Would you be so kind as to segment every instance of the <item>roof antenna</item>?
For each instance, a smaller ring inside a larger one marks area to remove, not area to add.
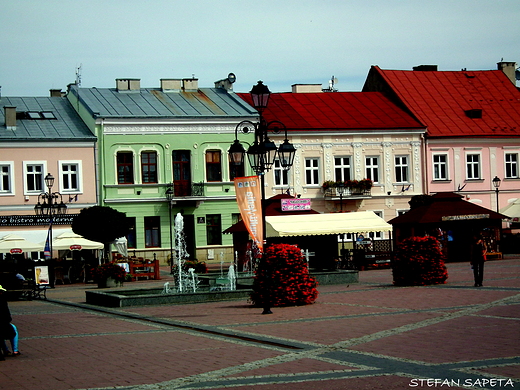
[[[82,64],[80,64],[79,67],[76,68],[76,84],[78,88],[81,86],[81,76]]]
[[[329,81],[329,88],[324,90],[326,92],[337,92],[338,90],[334,88],[334,86],[338,81],[339,80],[335,77],[333,75]]]

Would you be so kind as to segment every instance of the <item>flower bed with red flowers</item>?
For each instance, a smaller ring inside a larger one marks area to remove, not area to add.
[[[103,281],[110,277],[114,279],[118,282],[124,282],[126,277],[126,272],[123,267],[114,262],[110,262],[108,263],[102,264],[92,269],[91,271],[94,281],[98,282]]]
[[[307,265],[303,258],[301,251],[297,246],[285,244],[275,244],[266,248],[265,253],[265,257],[260,263],[253,282],[253,291],[251,294],[251,300],[254,305],[258,307],[264,306],[264,302],[268,299],[272,307],[305,305],[314,303],[318,295],[316,278],[309,276]]]
[[[440,284],[445,283],[448,276],[447,270],[444,263],[444,257],[438,240],[433,237],[429,236],[427,237],[411,237],[404,240],[398,247],[392,262],[393,280],[394,285],[399,286],[425,285]]]

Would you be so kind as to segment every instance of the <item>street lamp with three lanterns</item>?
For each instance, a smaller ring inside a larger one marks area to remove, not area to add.
[[[269,88],[259,80],[250,92],[254,108],[259,112],[259,121],[256,123],[246,120],[239,123],[235,129],[235,140],[228,151],[230,162],[232,166],[241,166],[244,162],[246,154],[251,168],[260,178],[262,210],[262,227],[265,235],[265,181],[264,176],[273,166],[277,158],[280,162],[281,168],[285,170],[289,170],[293,164],[296,152],[296,148],[289,142],[285,125],[279,121],[272,121],[268,122],[264,119],[263,114],[268,105],[270,96]],[[245,134],[254,132],[254,141],[249,147],[247,152],[238,139],[238,132]],[[268,132],[278,134],[282,131],[284,131],[285,138],[282,144],[278,147],[269,139]],[[267,292],[267,298],[264,303],[264,310],[262,314],[271,314],[270,303],[269,292]],[[261,262],[266,260],[263,253]]]

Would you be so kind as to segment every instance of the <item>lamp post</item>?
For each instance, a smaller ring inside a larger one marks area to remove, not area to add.
[[[52,188],[55,180],[53,176],[49,173],[44,177],[45,184],[48,190],[47,192],[42,192],[38,197],[38,201],[34,208],[36,215],[49,217],[49,225],[48,236],[45,248],[45,252],[47,252],[47,243],[48,241],[49,257],[52,261],[52,254],[53,250],[52,243],[53,238],[52,234],[53,216],[61,214],[65,214],[67,210],[67,206],[63,202],[62,195],[58,192],[52,192]]]
[[[501,179],[497,176],[495,176],[495,177],[492,181],[492,183],[495,189],[496,197],[496,210],[498,214],[499,212],[499,188],[501,183]]]
[[[343,210],[343,197],[345,189],[345,183],[342,181],[338,183],[337,182],[336,187],[337,193],[339,194],[340,198],[340,211],[342,214]],[[344,261],[344,249],[345,251],[344,244],[344,236],[345,234],[343,232],[342,237],[342,243],[341,256],[342,264]]]
[[[169,225],[170,247],[170,272],[173,277],[174,271],[173,247],[173,242],[172,219],[172,202],[174,194],[173,189],[173,184],[171,184],[167,189],[165,193],[166,198],[168,203],[169,215]]]
[[[247,155],[250,165],[254,172],[260,177],[261,195],[261,222],[264,235],[266,231],[265,212],[265,173],[271,169],[277,157],[283,170],[289,170],[293,164],[296,151],[295,147],[288,140],[286,127],[282,122],[276,121],[267,122],[263,116],[263,112],[267,108],[270,96],[270,92],[267,86],[261,81],[258,82],[250,92],[254,108],[259,112],[259,120],[257,124],[250,121],[243,121],[238,124],[235,129],[235,140],[228,152],[231,164],[237,166],[243,164],[245,155]],[[247,152],[238,140],[238,130],[245,134],[254,131],[254,141],[249,147]],[[271,131],[276,134],[280,133],[283,129],[285,133],[285,138],[282,144],[278,148],[269,138],[268,133]],[[266,298],[264,301],[264,310],[262,314],[271,314],[270,306],[269,285],[266,286]],[[265,263],[265,256],[262,252],[261,262]],[[270,277],[270,270],[268,270],[268,280]]]

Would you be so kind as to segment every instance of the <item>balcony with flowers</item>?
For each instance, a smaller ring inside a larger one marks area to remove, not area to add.
[[[333,181],[325,181],[322,185],[323,192],[325,197],[340,197],[338,196],[348,197],[371,196],[371,189],[373,186],[373,180],[366,178],[365,179],[359,180]]]

